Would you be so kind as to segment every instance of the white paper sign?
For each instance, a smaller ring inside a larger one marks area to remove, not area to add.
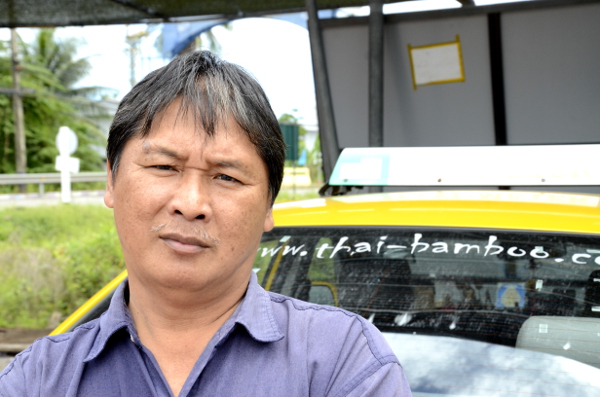
[[[460,42],[457,35],[457,40],[453,42],[416,47],[409,46],[410,57],[413,76],[413,82],[415,89],[419,85],[423,85],[452,82],[464,81],[464,73],[462,59]]]

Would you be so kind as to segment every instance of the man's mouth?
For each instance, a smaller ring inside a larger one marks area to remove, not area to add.
[[[210,248],[210,243],[199,239],[193,236],[185,236],[180,234],[174,233],[167,233],[159,236],[162,241],[168,246],[172,249],[180,253],[187,254],[193,254],[198,253],[206,249]]]

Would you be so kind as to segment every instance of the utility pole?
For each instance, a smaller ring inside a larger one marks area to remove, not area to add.
[[[139,47],[141,39],[148,36],[148,31],[142,31],[135,33],[129,35],[129,29],[126,38],[126,43],[130,46],[129,50],[130,60],[130,83],[132,88],[137,82],[135,77],[136,65],[136,58],[139,52]]]
[[[22,94],[20,86],[20,69],[18,57],[18,47],[16,30],[12,27],[11,30],[12,74],[13,82],[13,88],[12,92],[14,123],[15,130],[14,134],[15,142],[16,172],[19,173],[27,173],[27,168],[26,143],[25,139],[23,107],[22,98]],[[26,185],[19,185],[19,191],[23,193],[26,192]]]

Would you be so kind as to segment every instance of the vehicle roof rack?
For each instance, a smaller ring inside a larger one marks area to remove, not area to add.
[[[435,147],[393,147],[345,148],[340,155],[328,183],[319,190],[320,195],[343,195],[358,187],[373,186],[417,187],[470,187],[527,186],[531,187],[582,186],[600,186],[600,166],[597,159],[600,158],[600,144],[566,144],[560,145],[461,146]]]

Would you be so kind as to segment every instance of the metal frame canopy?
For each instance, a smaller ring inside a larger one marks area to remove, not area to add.
[[[302,11],[306,11],[306,0],[104,0],[0,0],[0,27],[48,27],[94,25],[166,22],[223,18],[232,19]],[[309,0],[319,9],[333,9],[347,7],[365,6],[374,2],[369,0]],[[590,0],[530,0],[524,2],[526,7],[542,4],[586,3]],[[474,0],[455,0],[463,6],[462,12],[483,8],[475,6]],[[385,3],[396,3],[410,0],[376,0]],[[500,9],[510,8],[512,3],[496,5]],[[452,10],[439,10],[443,12],[452,12]]]
[[[191,19],[239,18],[307,10],[305,0],[175,0],[0,0],[0,27],[32,27],[94,25],[184,21]],[[329,9],[369,5],[370,0],[316,0],[317,9]],[[392,0],[388,0],[384,2],[398,2]]]

